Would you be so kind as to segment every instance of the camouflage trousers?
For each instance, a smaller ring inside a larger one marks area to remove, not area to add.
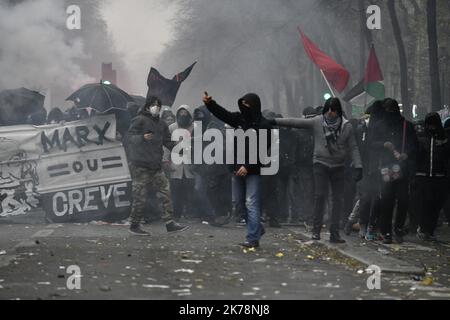
[[[173,220],[173,208],[170,193],[169,183],[165,175],[162,170],[152,170],[147,168],[137,167],[131,164],[130,168],[132,179],[132,186],[133,202],[131,214],[131,225],[139,225],[144,216],[144,213],[147,207],[147,203],[150,192],[156,193],[156,197],[161,203],[163,211],[162,219],[166,222]]]

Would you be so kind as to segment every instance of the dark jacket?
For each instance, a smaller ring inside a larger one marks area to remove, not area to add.
[[[298,144],[297,157],[297,165],[303,167],[313,167],[314,147],[314,136],[311,130],[305,129],[298,129],[298,141],[297,146]]]
[[[128,159],[132,165],[147,168],[153,170],[159,170],[162,168],[163,146],[167,147],[171,151],[176,143],[171,140],[171,136],[167,124],[159,118],[154,117],[142,111],[141,111],[136,118],[132,119],[130,127],[128,131]],[[153,139],[149,141],[144,140],[144,135],[148,133],[153,133]]]
[[[401,163],[404,174],[410,177],[415,175],[417,163],[418,139],[413,124],[408,121],[398,113],[386,115],[384,119],[376,123],[373,129],[370,129],[370,143],[369,148],[371,148],[372,152],[378,155],[376,162],[370,159],[372,169],[376,166],[379,169],[385,166],[389,166],[398,162],[395,157],[392,151],[388,150],[384,146],[386,142],[391,142],[398,152],[407,154],[408,158]]]
[[[450,155],[450,142],[447,134],[442,126],[441,119],[437,113],[430,113],[425,120],[425,130],[419,137],[419,146],[417,160],[417,171],[416,176],[437,177],[443,177],[448,176],[448,167]],[[433,132],[428,131],[426,126],[430,124],[436,125],[437,130]]]
[[[317,116],[317,117],[306,119],[301,118],[281,119],[275,119],[277,125],[281,126],[297,128],[311,129],[314,137],[314,153],[313,160],[314,164],[319,163],[329,167],[344,167],[347,155],[351,155],[354,168],[362,168],[362,165],[360,155],[351,124],[344,118],[342,118],[342,125],[340,129],[340,134],[334,147],[332,153],[327,147],[327,143],[323,128],[324,116]]]
[[[299,149],[300,146],[298,142],[298,133],[296,129],[286,128],[280,128],[279,135],[279,143],[280,165],[280,172],[289,174],[293,170],[295,170],[296,165],[298,162],[297,158],[300,152]]]
[[[270,131],[273,127],[270,121],[263,117],[261,111],[261,105],[260,98],[255,94],[248,94],[238,100],[240,112],[229,112],[214,101],[212,101],[206,105],[209,111],[220,120],[236,129],[241,129],[245,131],[252,129],[256,130],[257,136],[257,147],[259,148],[259,130],[264,129],[269,130],[267,137],[268,149],[270,149],[271,136]],[[247,170],[249,175],[260,175],[262,165],[259,160],[259,155],[258,158],[257,164],[250,164],[249,157],[249,151],[250,149],[248,139],[246,139],[245,148],[245,155],[246,153],[245,163],[241,164],[237,164],[237,143],[235,138],[234,148],[235,146],[234,155],[235,157],[234,162],[235,164],[230,168],[235,172],[239,170],[243,165]],[[252,106],[250,108],[245,107],[242,103],[244,100]],[[258,150],[258,156],[259,154],[259,149]]]

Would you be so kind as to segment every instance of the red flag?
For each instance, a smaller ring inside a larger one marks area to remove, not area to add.
[[[370,84],[368,83],[383,81],[384,79],[378,59],[376,53],[374,46],[372,45],[368,62],[365,75],[365,84]]]
[[[345,89],[348,83],[350,76],[349,72],[341,65],[339,64],[330,57],[324,53],[306,36],[300,28],[299,29],[304,47],[306,52],[310,58],[323,72],[328,82],[340,93]]]

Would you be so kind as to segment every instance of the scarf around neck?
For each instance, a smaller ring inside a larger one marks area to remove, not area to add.
[[[342,117],[338,117],[334,119],[330,119],[325,116],[324,117],[323,126],[325,130],[332,132],[336,135],[338,136],[339,134],[342,123]]]

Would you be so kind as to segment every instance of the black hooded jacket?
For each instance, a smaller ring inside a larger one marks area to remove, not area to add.
[[[372,151],[378,154],[376,161],[377,163],[370,159],[371,163],[379,168],[390,165],[397,162],[392,152],[385,148],[384,145],[387,142],[391,142],[397,151],[407,153],[408,159],[402,163],[402,167],[406,176],[410,177],[414,176],[417,168],[417,156],[418,142],[416,132],[412,123],[406,120],[399,112],[385,113],[384,118],[375,124],[370,139],[370,147]]]
[[[263,117],[261,110],[261,102],[259,96],[253,93],[249,93],[238,100],[238,105],[241,112],[230,112],[219,105],[213,100],[206,105],[209,111],[220,120],[236,129],[241,129],[245,131],[252,129],[256,130],[258,139],[257,143],[259,148],[259,130],[264,129],[269,130],[267,137],[268,141],[268,149],[270,149],[271,136],[270,131],[273,127],[270,121]],[[259,155],[257,164],[250,164],[249,157],[249,152],[250,148],[248,139],[246,139],[245,147],[246,157],[244,164],[237,164],[237,145],[236,140],[234,144],[235,148],[234,152],[235,160],[232,169],[235,172],[239,170],[243,165],[245,167],[250,175],[260,175],[262,165],[259,161]],[[252,107],[249,108],[243,105],[244,100]],[[258,156],[259,154],[259,149],[258,150]]]
[[[425,130],[419,137],[418,162],[417,167],[418,165],[416,176],[436,177],[441,177],[448,176],[448,168],[450,156],[450,144],[448,136],[443,127],[439,114],[435,113],[429,113],[425,119]],[[428,130],[431,124],[437,129],[433,131]]]
[[[142,167],[154,170],[161,170],[162,166],[163,150],[163,145],[170,150],[172,150],[176,143],[171,140],[171,135],[168,127],[166,123],[158,117],[154,117],[146,112],[142,109],[139,113],[138,116],[132,119],[130,127],[128,131],[128,159],[130,163],[138,167]],[[144,135],[152,132],[153,136],[152,140],[148,141],[144,139]]]

